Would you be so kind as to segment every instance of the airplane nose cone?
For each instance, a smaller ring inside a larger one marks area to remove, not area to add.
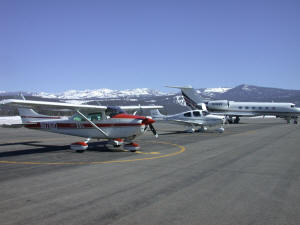
[[[151,124],[155,122],[156,121],[150,118],[146,118],[142,121],[147,125]]]

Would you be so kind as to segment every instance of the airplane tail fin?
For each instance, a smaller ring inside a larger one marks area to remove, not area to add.
[[[151,115],[152,118],[157,120],[158,118],[158,120],[161,119],[165,118],[166,116],[160,113],[161,112],[157,109],[154,109],[150,111]]]
[[[53,119],[59,119],[62,117],[57,116],[53,116],[43,115],[36,112],[32,109],[26,108],[18,108],[19,114],[21,118],[23,124],[34,123],[43,121]]]
[[[171,88],[176,88],[181,89],[181,91],[187,105],[188,106],[193,110],[197,109],[204,110],[206,110],[206,108],[204,101],[200,96],[195,89],[190,86],[185,87],[173,86],[165,86]],[[205,108],[205,109],[203,109],[203,104],[205,107]]]

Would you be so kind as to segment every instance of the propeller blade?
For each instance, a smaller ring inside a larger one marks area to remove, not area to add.
[[[150,122],[149,127],[150,129],[156,138],[158,138],[158,135],[155,129],[151,123]]]

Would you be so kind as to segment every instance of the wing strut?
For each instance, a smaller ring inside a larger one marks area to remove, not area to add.
[[[100,128],[94,123],[90,120],[82,113],[78,110],[77,111],[78,115],[79,114],[85,119],[94,127],[98,130],[108,138],[109,136]]]

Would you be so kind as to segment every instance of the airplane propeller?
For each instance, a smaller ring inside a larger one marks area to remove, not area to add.
[[[142,121],[146,124],[145,131],[149,125],[149,127],[150,129],[156,138],[158,138],[158,135],[156,130],[152,124],[152,123],[156,122],[154,120],[150,118],[147,118]]]
[[[158,137],[158,135],[156,130],[152,124],[149,124],[149,127],[152,132],[157,139]]]

